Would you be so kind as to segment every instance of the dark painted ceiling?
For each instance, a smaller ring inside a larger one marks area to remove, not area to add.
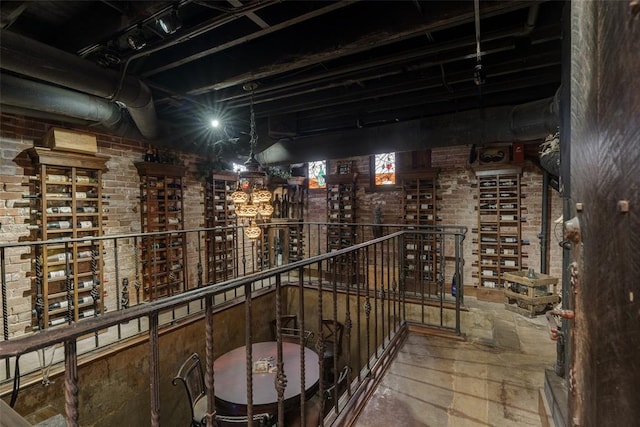
[[[282,138],[293,138],[369,127],[494,106],[516,105],[553,96],[560,84],[562,1],[479,1],[478,21],[474,1],[225,1],[2,1],[2,30],[20,34],[144,82],[151,89],[159,122],[176,133],[168,136],[184,147],[236,148],[246,153],[250,95],[246,84],[255,83],[255,112],[260,132],[259,147],[265,147]],[[173,13],[180,19],[181,27],[171,34],[164,33],[158,20]],[[478,85],[474,80],[474,67],[478,64],[477,37],[485,83]],[[147,43],[136,51],[126,41],[135,32]],[[223,130],[211,131],[208,123],[213,114],[223,118]]]

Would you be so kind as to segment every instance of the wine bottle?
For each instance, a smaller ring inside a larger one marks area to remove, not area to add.
[[[58,199],[67,198],[71,197],[70,193],[66,192],[60,192],[58,193],[47,193],[46,197],[52,199]]]
[[[55,174],[48,174],[47,177],[47,181],[49,182],[62,183],[67,182],[71,179],[65,175]]]
[[[42,196],[38,193],[39,194],[23,194],[22,197],[24,199],[37,199],[41,197]]]
[[[46,208],[46,212],[49,214],[62,213],[71,213],[73,209],[69,206],[61,206],[59,207],[52,207]]]
[[[76,182],[79,183],[97,183],[97,178],[95,178],[88,176],[77,176],[76,178]]]
[[[76,199],[95,198],[99,197],[98,196],[97,193],[93,192],[76,192],[75,195]]]
[[[145,153],[144,160],[146,162],[153,162],[154,160],[154,152],[152,146],[149,144]]]
[[[502,239],[501,239],[503,243],[517,243],[517,238],[515,237],[502,237]]]
[[[69,304],[67,300],[57,301],[59,302],[50,303],[48,307],[50,309],[48,310],[53,310],[66,308],[70,305]],[[93,302],[93,298],[90,296],[86,296],[78,299],[78,305]],[[72,307],[73,309],[73,304]]]
[[[67,229],[71,228],[71,222],[69,221],[53,221],[48,223],[47,224],[47,229]]]
[[[89,280],[87,281],[79,282],[78,285],[78,289],[83,289],[91,287],[94,285],[94,281],[93,280]]]
[[[281,218],[283,217],[282,212],[282,204],[278,194],[276,194],[273,203],[272,203],[274,210],[273,216],[276,218]]]
[[[48,274],[48,278],[50,279],[66,277],[67,273],[63,268],[63,270],[49,271]],[[71,274],[71,272],[68,273]]]
[[[67,319],[65,318],[59,318],[48,321],[48,324],[50,327],[55,326],[61,325],[67,323]]]
[[[58,262],[64,261],[67,259],[71,260],[71,253],[67,253],[64,252],[60,253],[54,254],[47,256],[47,261],[52,262],[53,262],[60,261]]]
[[[91,257],[92,252],[90,251],[81,251],[77,253],[77,257],[80,258],[87,258]]]
[[[96,314],[95,310],[91,309],[79,313],[78,318],[80,319],[85,318],[92,317]]]

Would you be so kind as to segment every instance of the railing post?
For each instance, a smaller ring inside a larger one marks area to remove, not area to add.
[[[461,243],[459,234],[455,234],[455,262],[454,281],[456,288],[456,293],[455,297],[456,303],[456,317],[455,324],[456,334],[460,335],[461,332],[460,327],[460,307],[462,299],[462,284],[460,266]]]
[[[2,306],[3,337],[6,342],[9,338],[8,319],[7,289],[6,276],[6,271],[5,248],[0,248],[0,270]],[[5,358],[5,362],[6,378],[10,378],[10,362],[9,358]]]
[[[75,339],[64,341],[65,359],[65,406],[67,427],[77,427],[79,415],[78,409],[77,358],[76,343]]]
[[[323,305],[323,297],[322,282],[323,278],[322,269],[322,261],[318,261],[318,309],[317,326],[319,334],[316,344],[316,351],[320,356],[318,359],[320,379],[319,382],[319,396],[324,396],[324,384],[323,377],[324,361],[322,356],[324,353],[324,341],[322,331],[323,325],[322,321]],[[320,418],[320,427],[324,426],[322,415]],[[322,405],[323,409],[324,405]]]
[[[149,317],[149,334],[150,356],[150,383],[151,405],[151,427],[159,427],[159,351],[158,328],[158,312],[154,312]]]
[[[301,425],[306,426],[306,415],[304,410],[304,406],[306,401],[305,384],[306,377],[305,372],[305,347],[304,342],[306,338],[305,335],[304,323],[305,319],[304,311],[304,284],[303,269],[301,266],[298,271],[299,302],[298,314],[300,329],[300,338],[299,342],[300,346],[300,359],[301,389],[300,387],[301,395],[300,401],[301,403],[300,407],[301,413]],[[276,285],[280,280],[280,275],[276,275]]]
[[[246,372],[247,394],[247,419],[252,420],[253,416],[253,377],[252,372],[253,368],[252,353],[252,285],[253,282],[247,282],[244,289],[245,297],[245,337],[246,359]],[[280,365],[278,369],[282,368]],[[250,420],[251,425],[253,424]]]
[[[207,392],[207,402],[206,423],[207,427],[213,427],[216,413],[215,402],[215,392],[214,371],[213,367],[214,361],[214,351],[213,316],[214,296],[207,296],[205,299],[205,350],[206,369],[205,384]]]
[[[136,292],[136,305],[140,305],[140,292],[141,284],[139,272],[139,265],[138,244],[138,240],[137,235],[134,239],[134,267],[135,281],[134,285]],[[137,320],[138,326],[138,331],[141,331],[141,319],[139,316]]]
[[[281,277],[278,273],[276,276],[275,293],[276,291],[276,328],[277,350],[277,370],[275,384],[278,400],[278,425],[284,426],[284,392],[287,380],[284,371],[282,340],[282,324],[281,320],[282,312]],[[252,375],[248,365],[248,375]],[[248,419],[252,419],[250,415]]]
[[[371,370],[369,353],[370,355],[370,316],[371,310],[369,282],[369,247],[367,246],[365,250],[365,281],[366,285],[365,290],[365,301],[364,306],[366,322],[366,337],[367,359],[367,369],[368,373]]]

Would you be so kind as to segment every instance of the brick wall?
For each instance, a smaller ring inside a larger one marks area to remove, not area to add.
[[[452,225],[465,226],[469,229],[464,244],[464,253],[465,265],[464,269],[465,285],[474,286],[478,281],[471,276],[474,270],[473,263],[475,259],[472,228],[477,227],[477,201],[474,197],[478,191],[471,185],[475,183],[475,173],[468,163],[471,146],[450,147],[436,148],[432,150],[432,167],[439,169],[438,180],[438,209],[439,225]],[[522,249],[528,255],[523,260],[523,265],[540,271],[540,241],[538,237],[540,232],[542,205],[542,173],[536,166],[527,161],[524,165],[522,179],[522,193],[526,196],[521,203],[527,208],[522,213],[528,219],[522,226],[522,238],[529,241],[529,245]],[[391,190],[371,191],[369,187],[369,155],[350,159],[355,161],[357,172],[363,175],[358,180],[356,222],[371,223],[373,219],[373,211],[378,205],[382,209],[382,224],[402,223],[402,191],[395,189]],[[549,256],[549,274],[555,277],[561,278],[561,249],[558,244],[562,227],[552,224],[550,240],[548,244]],[[312,190],[309,195],[310,221],[326,221],[326,192],[322,190]],[[556,191],[551,190],[549,194],[550,212],[550,222],[562,215],[562,199]],[[454,256],[453,248],[448,246],[447,256]],[[447,284],[451,280],[450,276],[444,279]],[[452,268],[447,268],[450,275]]]
[[[29,204],[22,197],[28,190],[28,171],[20,161],[21,153],[40,141],[49,127],[60,125],[2,114],[0,134],[0,243],[13,243],[29,239],[28,223],[30,216]],[[107,163],[108,171],[103,175],[104,193],[109,195],[103,230],[105,236],[140,232],[139,193],[139,176],[133,163],[142,160],[145,147],[141,142],[98,133],[91,129],[78,129],[97,135],[99,153],[110,157]],[[438,178],[439,211],[440,225],[465,225],[469,230],[464,246],[466,285],[472,285],[476,282],[472,277],[474,256],[471,230],[477,223],[475,189],[470,186],[475,180],[474,172],[468,165],[469,146],[432,149],[432,166],[440,170]],[[27,249],[7,251],[7,278],[8,304],[11,308],[9,323],[10,335],[20,334],[31,327],[31,257]],[[382,223],[402,223],[402,191],[397,189],[373,191],[369,187],[369,156],[352,157],[358,177],[356,221],[362,223],[373,223],[373,210],[379,206],[382,212]],[[540,270],[540,246],[538,236],[540,229],[542,175],[534,165],[525,162],[522,180],[527,222],[523,224],[523,239],[529,240],[525,265]],[[186,168],[184,204],[185,230],[204,226],[204,193],[203,180],[197,177],[196,166],[200,159],[194,155],[181,155]],[[134,242],[129,239],[118,242],[117,253],[120,270],[119,280],[129,278],[131,300],[135,301],[133,285],[135,277],[134,258]],[[112,240],[105,243],[105,306],[110,310],[114,309],[120,296],[116,294],[115,273],[109,266],[114,266],[115,250]],[[327,222],[326,190],[310,190],[305,221]],[[187,239],[188,281],[193,287],[197,282],[197,262],[204,258],[204,241],[199,245],[194,234]],[[549,243],[550,261],[550,274],[555,277],[561,277],[561,250],[558,244],[562,227],[558,226],[555,234],[552,225],[551,239]],[[551,221],[561,216],[562,204],[558,193],[550,191]],[[312,240],[324,252],[326,244],[323,230],[312,229]],[[330,162],[331,172],[335,174],[336,162]]]
[[[49,123],[3,114],[0,118],[2,125],[0,132],[0,221],[1,243],[12,243],[29,240],[30,203],[21,196],[29,192],[28,175],[33,173],[28,162],[25,158],[24,151],[40,143],[50,126],[63,126],[57,123]],[[142,142],[99,133],[92,129],[78,129],[96,135],[98,143],[98,153],[110,157],[105,166],[109,169],[103,174],[103,194],[110,197],[104,202],[103,235],[107,236],[141,232],[140,224],[139,177],[134,163],[142,160],[146,146]],[[8,251],[7,275],[8,305],[10,309],[8,323],[10,337],[31,329],[31,256],[27,247]],[[118,257],[119,279],[127,278],[130,284],[129,293],[131,301],[135,301],[135,251],[133,239],[122,239],[117,241],[117,256],[114,241],[108,239],[104,244],[105,268],[103,278],[104,287],[103,292],[104,303],[107,310],[115,310],[120,296],[116,291],[115,258]],[[196,177],[196,164],[200,159],[194,155],[181,155],[186,168],[184,204],[185,228],[192,229],[204,226],[204,188],[201,180]],[[202,249],[202,259],[204,259],[204,241],[199,247],[196,234],[187,238],[188,269],[187,273],[188,283],[193,287],[197,282],[197,265],[199,258],[198,248]]]

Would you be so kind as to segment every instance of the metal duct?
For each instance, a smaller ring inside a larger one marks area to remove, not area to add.
[[[435,147],[544,139],[549,133],[556,132],[558,128],[559,97],[557,92],[555,97],[515,106],[498,107],[462,112],[369,128],[354,129],[331,135],[319,135],[279,141],[255,156],[264,165],[289,164],[317,160],[342,158],[372,154],[374,149],[379,153],[391,151],[398,152],[420,150]]]
[[[133,120],[144,137],[149,138],[155,138],[157,134],[157,122],[154,103],[150,90],[142,81],[130,76],[120,80],[120,76],[117,72],[99,67],[98,65],[69,53],[56,49],[31,39],[18,35],[6,30],[0,30],[0,46],[1,68],[96,96],[119,101],[126,105]]]
[[[34,110],[48,114],[52,117],[65,116],[92,122],[103,126],[116,135],[140,138],[140,133],[131,131],[133,128],[128,121],[124,119],[121,109],[114,103],[86,94],[66,89],[15,77],[11,75],[3,74],[0,77],[0,92],[2,96],[1,101],[4,105],[26,111]]]

